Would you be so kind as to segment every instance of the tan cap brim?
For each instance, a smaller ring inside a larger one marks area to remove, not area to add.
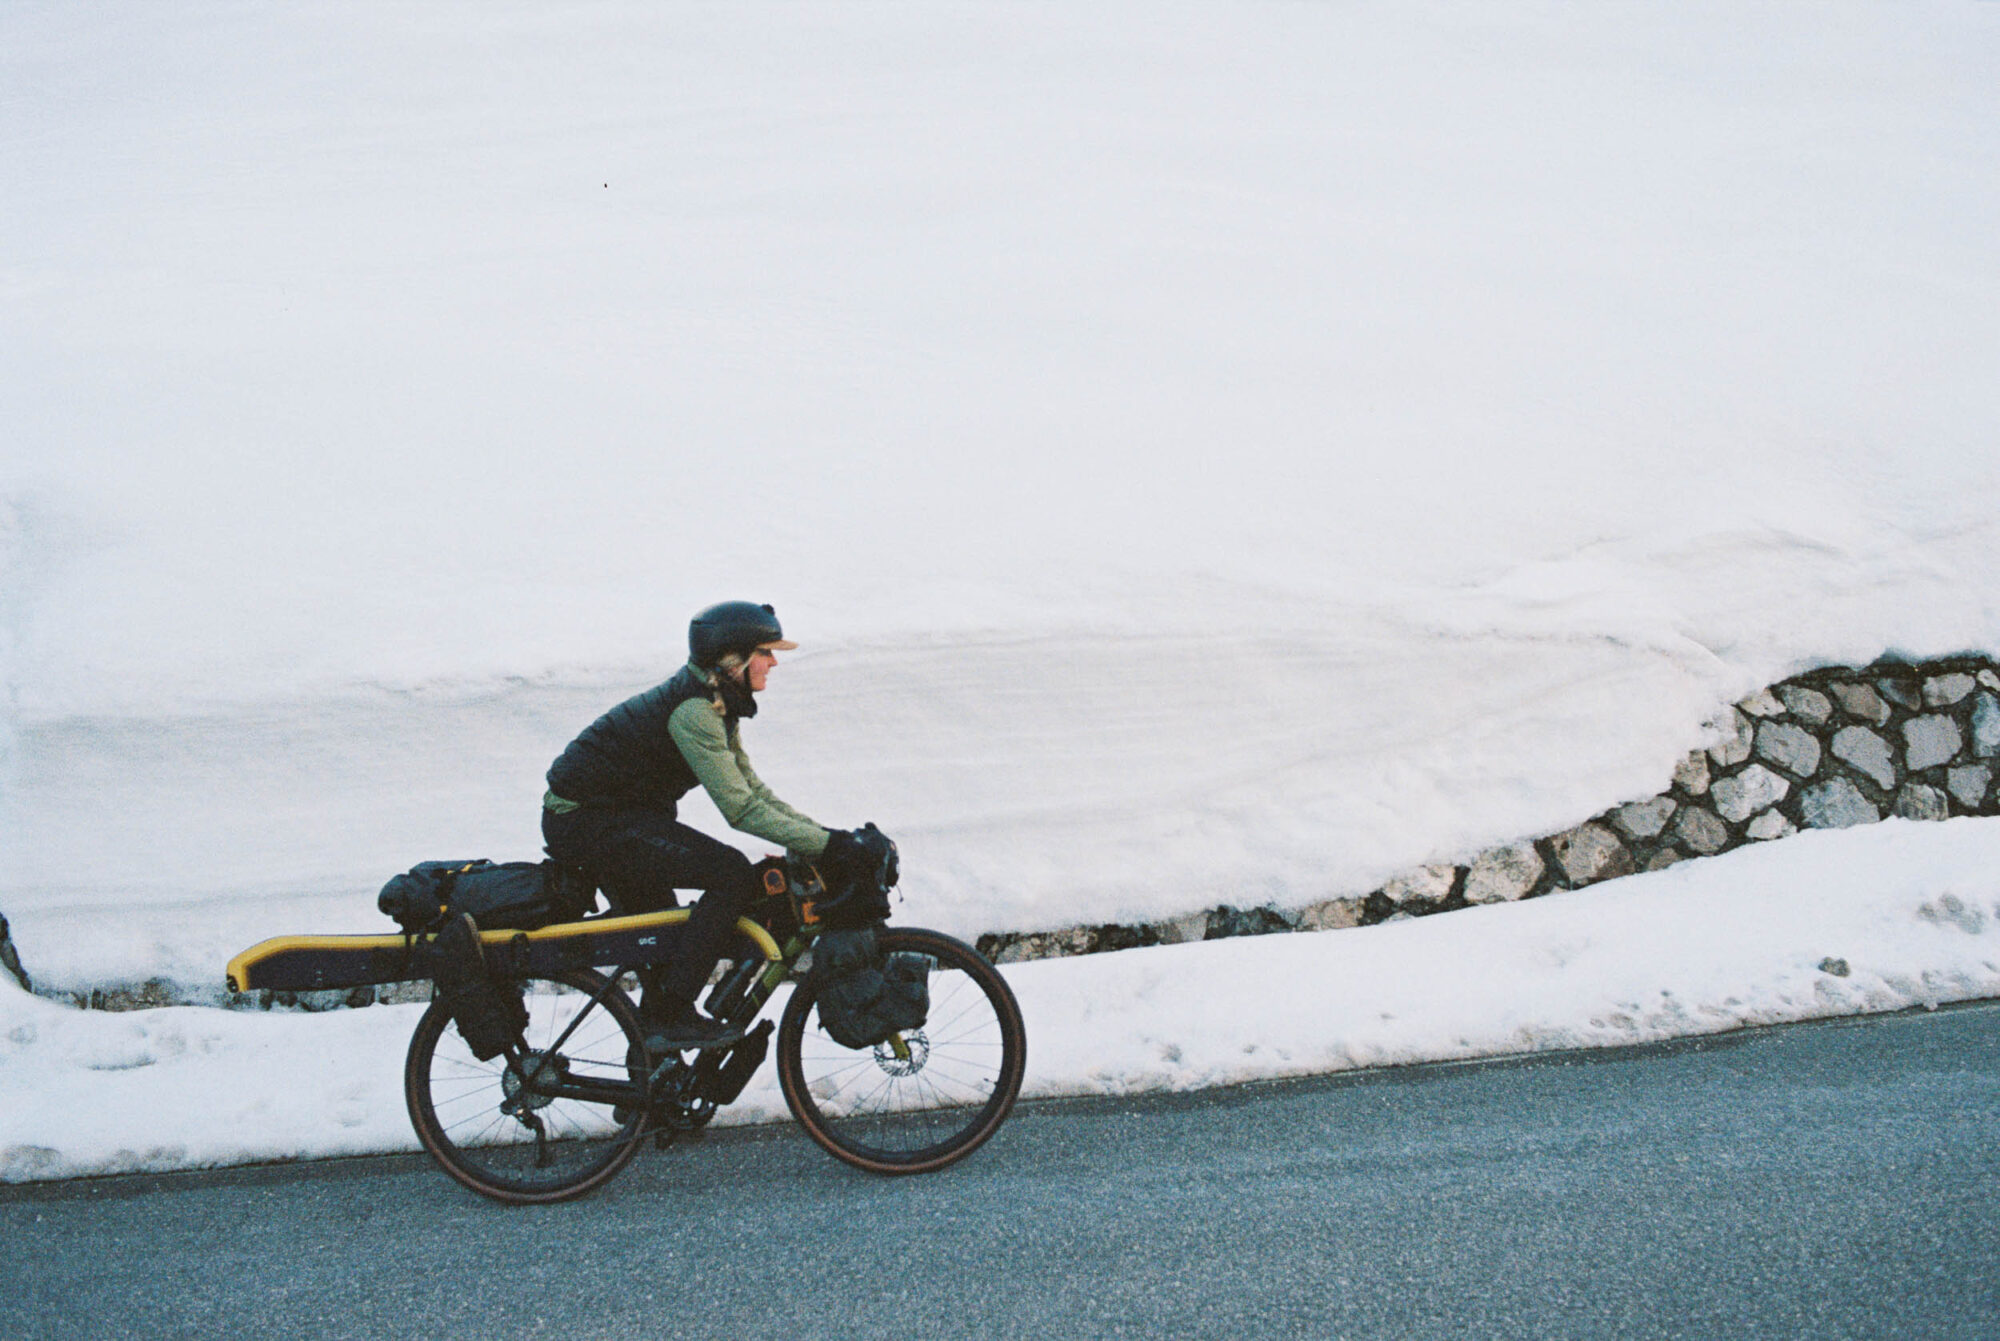
[[[792,641],[779,639],[758,644],[758,650],[795,650],[799,645]]]

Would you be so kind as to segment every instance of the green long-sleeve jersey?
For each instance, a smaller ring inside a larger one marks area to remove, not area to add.
[[[810,859],[822,855],[828,840],[828,830],[775,796],[756,774],[741,744],[739,725],[718,715],[709,701],[691,698],[675,708],[668,722],[673,741],[726,822],[733,828],[766,839]]]

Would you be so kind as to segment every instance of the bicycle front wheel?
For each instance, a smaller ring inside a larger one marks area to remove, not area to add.
[[[1004,1121],[1019,1094],[1025,1063],[1025,1033],[1018,1004],[1002,975],[972,947],[935,931],[888,927],[878,937],[883,953],[913,952],[933,957],[938,965],[929,978],[930,1008],[926,1025],[902,1035],[903,1049],[890,1043],[850,1050],[831,1039],[819,1025],[811,981],[798,983],[776,1033],[779,1078],[789,1109],[814,1140],[841,1160],[861,1168],[887,1174],[929,1172],[957,1161],[985,1142]]]
[[[634,1156],[648,1119],[644,1102],[617,1107],[560,1093],[570,1083],[644,1087],[647,1071],[641,1027],[628,997],[596,971],[585,970],[520,981],[529,1018],[517,1055],[477,1060],[436,1001],[418,1023],[406,1060],[405,1089],[411,1120],[423,1145],[455,1180],[478,1193],[511,1204],[550,1202],[580,1195],[608,1180]]]

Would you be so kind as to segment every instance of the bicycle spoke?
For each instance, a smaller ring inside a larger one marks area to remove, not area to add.
[[[566,1079],[632,1081],[636,1057],[644,1057],[637,1024],[623,995],[614,995],[598,974],[579,972],[558,980],[563,990],[545,990],[546,980],[530,980],[523,997],[529,1011],[520,1051],[511,1062],[476,1062],[440,1010],[427,1014],[414,1041],[406,1078],[413,1118],[427,1146],[459,1180],[475,1190],[505,1201],[545,1201],[572,1195],[601,1181],[631,1157],[643,1124],[639,1121],[613,1122],[609,1105],[562,1094]],[[588,983],[587,995],[575,986]]]
[[[805,1021],[816,1010],[809,983],[787,1008],[781,1036],[780,1066],[788,1101],[814,1138],[833,1153],[863,1167],[888,1172],[939,1167],[982,1143],[1010,1108],[1021,1078],[1019,1012],[1004,984],[971,948],[934,933],[888,930],[880,943],[885,953],[907,948],[930,956],[939,966],[930,975],[928,1020],[904,1035],[901,1048],[845,1049]]]

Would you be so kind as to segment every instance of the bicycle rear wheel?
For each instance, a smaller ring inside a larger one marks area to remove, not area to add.
[[[860,1168],[887,1174],[928,1172],[956,1162],[990,1138],[1010,1112],[1020,1089],[1025,1064],[1025,1034],[1019,1007],[1004,978],[974,948],[941,933],[913,928],[886,928],[879,936],[881,951],[928,954],[938,962],[930,978],[930,1012],[925,1025],[904,1035],[907,1057],[886,1042],[871,1049],[845,1049],[820,1029],[811,981],[799,982],[782,1016],[777,1035],[778,1075],[789,1108],[810,1136],[833,1155]]]
[[[604,976],[589,969],[520,981],[529,1015],[519,1056],[479,1060],[471,1053],[440,1003],[433,1003],[416,1028],[405,1063],[406,1102],[420,1141],[454,1179],[480,1194],[511,1204],[550,1202],[580,1195],[608,1180],[633,1158],[649,1118],[644,1103],[632,1103],[616,1114],[608,1104],[544,1092],[541,1079],[645,1085],[647,1070],[640,1024],[628,997],[614,985],[607,990]]]

